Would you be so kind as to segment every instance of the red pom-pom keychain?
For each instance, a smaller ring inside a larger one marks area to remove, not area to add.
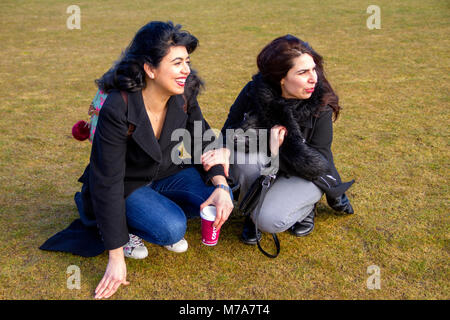
[[[90,132],[89,123],[83,120],[79,120],[72,128],[72,134],[74,138],[80,141],[83,141],[89,138]]]

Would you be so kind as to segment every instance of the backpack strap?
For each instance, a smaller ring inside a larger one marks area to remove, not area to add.
[[[94,103],[91,103],[88,111],[88,115],[91,116],[94,114],[97,116],[99,115],[99,111],[95,109],[94,105],[92,104]]]
[[[123,99],[128,109],[128,93],[126,91],[122,91],[122,90],[120,91]],[[135,129],[135,125],[131,124],[129,124],[127,135],[128,137],[132,137],[131,136]]]
[[[187,113],[187,109],[188,101],[185,95],[186,94],[182,94],[182,97],[184,101],[183,110],[186,114]]]
[[[120,92],[124,101],[128,108],[128,95],[126,91],[122,91],[122,89]]]

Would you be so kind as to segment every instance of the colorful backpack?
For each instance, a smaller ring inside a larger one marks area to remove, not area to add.
[[[98,119],[99,112],[103,105],[105,101],[108,94],[103,92],[102,90],[98,90],[90,106],[88,113],[90,116],[89,127],[90,131],[89,136],[89,141],[92,143]]]
[[[88,139],[92,144],[98,120],[99,113],[108,95],[108,94],[99,89],[90,105],[88,112],[90,118],[89,122],[82,120],[78,121],[72,128],[72,134],[74,138],[81,141]],[[126,104],[128,102],[127,95],[126,91],[121,91],[122,96]],[[130,124],[128,133],[129,137],[134,129],[134,126]]]

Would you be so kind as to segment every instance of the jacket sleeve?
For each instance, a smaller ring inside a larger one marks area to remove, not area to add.
[[[110,250],[118,248],[127,243],[129,239],[126,221],[124,191],[125,163],[128,127],[125,114],[126,106],[120,94],[116,92],[112,92],[107,98],[99,115],[96,131],[94,136],[90,160],[89,184],[91,193],[92,204],[97,223],[103,238],[105,249]]]
[[[334,198],[342,196],[345,192],[354,182],[353,180],[349,182],[343,183],[339,174],[335,166],[331,147],[333,138],[332,115],[332,110],[330,107],[327,111],[323,112],[317,120],[312,137],[309,139],[308,144],[319,152],[328,160],[329,168],[329,173],[320,177],[313,181],[319,188],[323,190],[328,198]]]
[[[211,129],[211,128],[203,116],[199,105],[196,99],[191,104],[188,111],[188,115],[187,128],[190,134],[192,140],[191,143],[191,149],[189,150],[191,157],[191,159],[197,169],[202,175],[207,183],[215,176],[220,175],[225,176],[224,169],[222,165],[216,165],[212,167],[207,171],[204,171],[203,166],[200,161],[201,156],[210,143],[213,143],[213,145],[217,145],[215,135],[211,141],[207,141],[206,137],[205,132]],[[200,133],[196,131],[201,131],[201,136]]]
[[[323,112],[319,118],[317,118],[312,137],[308,140],[308,146],[312,147],[321,153],[328,161],[331,173],[334,177],[340,181],[340,177],[335,167],[332,153],[331,148],[333,138],[332,115],[332,110],[328,109],[327,111]]]

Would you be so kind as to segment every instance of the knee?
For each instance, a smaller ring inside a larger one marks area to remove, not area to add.
[[[157,245],[170,245],[176,243],[184,237],[187,227],[187,219],[182,209],[176,206],[168,205],[161,209],[158,215],[154,215],[152,219],[146,223],[142,223],[139,227],[143,233],[147,234],[146,240]]]
[[[263,232],[272,233],[279,233],[284,231],[290,227],[287,225],[285,220],[279,218],[276,213],[272,213],[262,212],[258,218],[256,222],[254,217],[253,219],[256,223],[257,222],[258,229]]]
[[[159,233],[159,239],[160,245],[170,245],[175,243],[179,241],[184,237],[187,227],[186,219],[175,219],[170,221],[166,221],[160,225],[158,235]]]
[[[259,230],[264,232],[271,233],[277,233],[284,232],[297,222],[303,220],[314,208],[314,204],[308,203],[303,206],[292,209],[288,212],[283,212],[283,210],[273,210],[261,208],[261,211],[257,221]]]

